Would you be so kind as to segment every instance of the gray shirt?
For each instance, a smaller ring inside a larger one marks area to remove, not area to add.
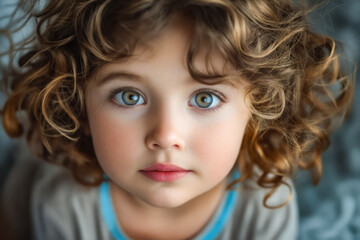
[[[116,220],[110,196],[106,182],[99,187],[88,187],[81,185],[74,180],[69,172],[61,167],[52,165],[25,154],[22,160],[17,162],[6,184],[2,197],[4,209],[7,216],[7,222],[12,225],[19,239],[58,240],[108,240],[127,239]],[[269,191],[258,187],[252,181],[247,181],[238,186],[241,190],[229,191],[225,194],[217,211],[207,225],[194,239],[216,239],[229,240],[242,239],[246,240],[257,239],[266,240],[297,239],[298,217],[295,193],[287,205],[278,209],[268,209],[263,206],[264,195]],[[288,190],[280,189],[270,198],[270,203],[275,205],[284,202],[288,196]]]

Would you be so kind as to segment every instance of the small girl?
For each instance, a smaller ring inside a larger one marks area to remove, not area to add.
[[[36,18],[36,34],[23,45],[18,70],[6,73],[6,85],[11,82],[11,92],[2,110],[3,127],[10,137],[19,137],[24,133],[35,157],[22,149],[22,160],[17,162],[7,182],[3,195],[3,209],[9,238],[20,239],[206,239],[296,239],[298,219],[295,194],[291,179],[298,168],[313,169],[316,182],[321,176],[321,153],[329,146],[329,134],[348,107],[351,95],[350,80],[339,68],[339,59],[333,39],[312,32],[306,20],[307,10],[288,0],[131,0],[78,0],[48,0],[42,8],[39,2],[23,1],[18,5],[27,10],[27,20]],[[13,58],[16,51],[9,51]]]

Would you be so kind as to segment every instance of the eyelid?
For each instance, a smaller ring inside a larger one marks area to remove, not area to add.
[[[208,88],[201,88],[203,89],[199,89],[193,93],[195,94],[191,95],[193,96],[197,94],[205,92],[205,93],[209,93],[213,94],[221,100],[221,101],[226,103],[227,101],[226,97],[220,92],[216,90]]]

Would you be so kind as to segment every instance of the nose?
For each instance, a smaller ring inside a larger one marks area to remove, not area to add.
[[[145,140],[145,143],[148,149],[153,150],[169,150],[171,149],[180,150],[184,149],[185,143],[182,129],[183,129],[185,123],[179,118],[179,114],[177,114],[172,111],[163,111],[159,112],[154,112],[150,123],[150,128]]]

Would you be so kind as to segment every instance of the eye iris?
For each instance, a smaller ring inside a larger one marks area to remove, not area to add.
[[[212,96],[210,95],[212,94],[204,93],[199,93],[201,94],[197,94],[195,100],[199,107],[204,108],[208,107],[212,104],[213,100]]]
[[[135,92],[127,91],[122,94],[122,100],[128,105],[136,105],[134,104],[138,103],[139,99],[139,94]]]

